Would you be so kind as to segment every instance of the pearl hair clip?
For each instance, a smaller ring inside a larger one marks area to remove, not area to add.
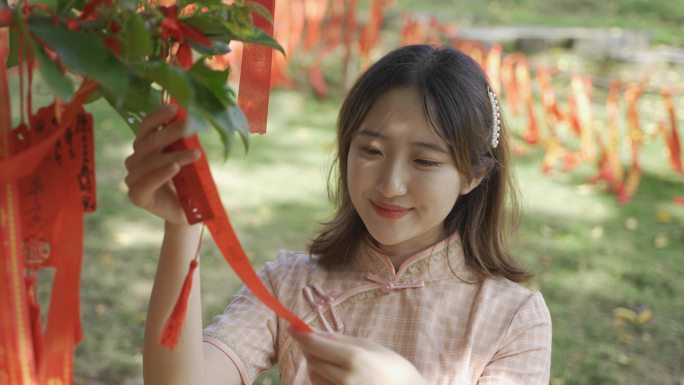
[[[491,143],[493,148],[497,147],[499,143],[499,139],[501,126],[499,105],[495,93],[488,88],[488,95],[491,103],[492,111],[492,120],[493,122]]]

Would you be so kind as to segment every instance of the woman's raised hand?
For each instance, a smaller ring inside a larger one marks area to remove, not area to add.
[[[176,116],[177,107],[173,105],[164,105],[145,117],[139,126],[133,146],[134,153],[125,159],[125,164],[128,172],[125,182],[129,190],[128,194],[131,201],[136,205],[156,215],[173,224],[188,224],[171,180],[179,171],[181,167],[197,160],[200,156],[200,152],[196,150],[164,152],[165,148],[175,141],[183,137],[186,129],[186,121],[177,121],[167,124]]]

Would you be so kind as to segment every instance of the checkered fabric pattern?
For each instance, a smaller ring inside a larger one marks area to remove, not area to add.
[[[367,247],[362,250],[355,265],[340,271],[329,271],[317,266],[315,259],[304,253],[280,252],[277,261],[267,264],[259,273],[260,277],[282,302],[312,327],[356,337],[368,338],[404,356],[433,384],[466,384],[495,385],[504,384],[547,385],[549,381],[551,348],[551,318],[547,307],[541,295],[502,278],[482,279],[465,265],[459,235],[455,235],[408,259],[396,271],[388,258]],[[245,384],[251,384],[258,374],[274,365],[279,365],[282,385],[310,385],[303,355],[287,332],[287,323],[259,302],[248,289],[243,288],[235,296],[230,306],[205,329],[204,341],[220,349],[236,365]]]

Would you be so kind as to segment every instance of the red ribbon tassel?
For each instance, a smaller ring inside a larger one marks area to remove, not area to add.
[[[160,341],[160,344],[171,348],[176,346],[179,338],[182,327],[187,311],[187,306],[194,277],[194,272],[198,265],[199,256],[204,230],[203,226],[195,256],[191,262],[188,272],[184,280],[179,297],[164,327]]]
[[[271,66],[273,50],[268,47],[248,44],[244,46],[238,95],[238,104],[243,111],[250,125],[250,132],[262,134],[266,132],[271,74]],[[273,24],[259,15],[254,15],[254,25],[263,30],[269,35],[273,35]],[[274,16],[274,0],[255,0],[255,2],[263,6]]]

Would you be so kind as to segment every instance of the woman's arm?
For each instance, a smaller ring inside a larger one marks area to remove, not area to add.
[[[541,294],[535,291],[522,305],[516,313],[509,327],[503,342],[492,361],[488,363],[478,381],[478,385],[545,385],[549,383],[551,360],[552,336],[552,325],[549,311]]]
[[[237,369],[230,359],[210,346],[205,347],[202,341],[202,330],[199,270],[194,271],[192,290],[189,295],[187,313],[178,344],[173,350],[160,346],[158,342],[165,322],[174,306],[191,262],[195,255],[200,237],[200,225],[188,225],[171,181],[181,167],[197,159],[199,154],[193,151],[163,152],[164,148],[184,135],[185,122],[167,123],[177,114],[174,106],[164,106],[146,117],[141,124],[134,142],[134,153],[126,159],[127,174],[126,183],[129,188],[129,197],[133,203],[165,220],[165,232],[147,314],[143,360],[144,381],[146,385],[203,384],[240,385],[241,381]]]

